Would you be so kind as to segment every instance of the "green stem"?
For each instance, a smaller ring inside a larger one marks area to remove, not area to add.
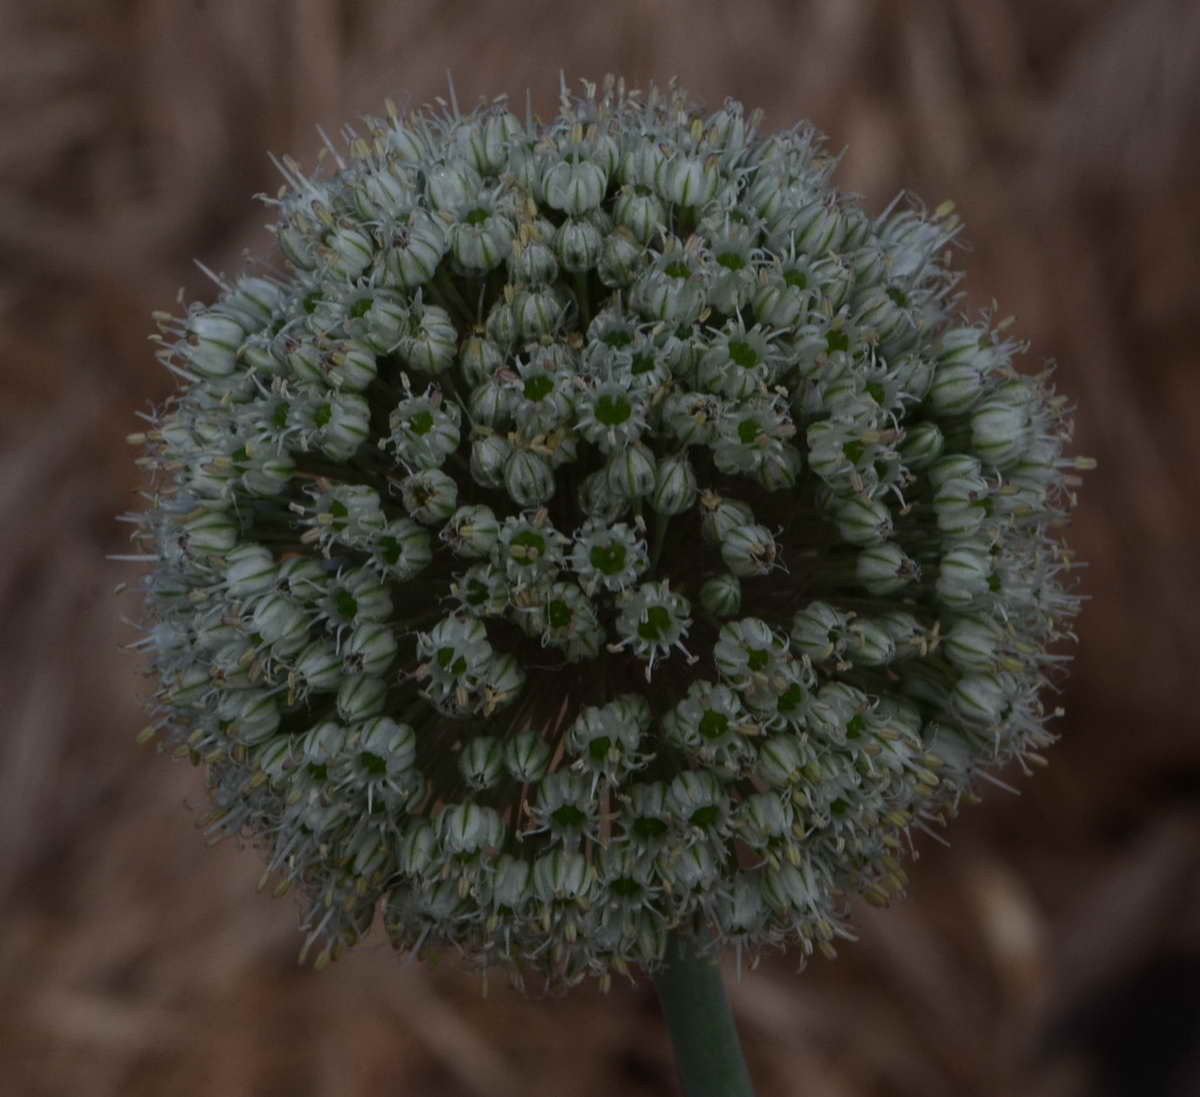
[[[434,279],[428,286],[440,295],[444,305],[449,312],[456,315],[458,319],[464,326],[464,332],[469,332],[473,324],[473,315],[469,306],[462,296],[452,277],[443,263],[436,273]]]
[[[577,272],[574,276],[575,293],[581,316],[580,328],[586,332],[592,318],[588,285],[588,274],[584,272]]]
[[[652,552],[651,569],[657,569],[664,545],[666,532],[669,522],[669,517],[661,513],[656,513],[654,543]]]
[[[665,965],[653,978],[675,1051],[678,1072],[685,1097],[755,1097],[724,988],[719,965],[708,958],[699,956],[690,936],[673,932],[668,938]]]

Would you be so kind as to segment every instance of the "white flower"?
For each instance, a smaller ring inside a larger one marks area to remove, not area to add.
[[[958,220],[901,200],[875,218],[831,185],[833,160],[810,125],[766,136],[736,102],[705,114],[677,87],[634,95],[613,79],[571,98],[550,123],[521,122],[502,102],[366,119],[336,168],[311,179],[288,159],[276,209],[277,275],[218,281],[218,300],[160,320],[159,356],[183,387],[144,431],[152,487],[136,535],[148,560],[146,647],[156,676],[151,734],[209,768],[214,832],[259,840],[270,872],[304,893],[303,922],[321,965],[366,935],[378,911],[397,948],[461,954],[475,964],[540,974],[555,987],[661,962],[668,934],[692,926],[739,950],[833,950],[852,893],[885,903],[904,886],[895,858],[913,826],[952,815],[982,770],[1039,753],[1051,740],[1039,698],[1080,601],[1066,588],[1074,561],[1050,531],[1064,524],[1084,459],[1068,456],[1069,411],[1046,377],[1018,368],[1023,346],[990,320],[955,317],[958,277],[947,264]]]

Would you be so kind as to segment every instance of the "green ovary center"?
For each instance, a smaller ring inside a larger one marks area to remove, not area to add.
[[[751,368],[758,364],[761,360],[760,356],[749,344],[739,341],[731,341],[728,346],[729,357],[734,363],[744,368]]]
[[[590,561],[593,567],[604,574],[610,576],[615,575],[622,571],[625,565],[626,555],[624,546],[618,543],[606,546],[598,546],[592,549],[590,556]]]
[[[652,839],[661,837],[668,831],[668,825],[664,820],[651,816],[637,817],[633,825],[633,831],[641,839]]]
[[[571,804],[564,804],[552,813],[551,818],[557,825],[565,829],[572,829],[580,827],[586,820],[585,814],[577,807]]]
[[[530,379],[525,383],[524,392],[526,398],[535,402],[539,402],[552,392],[554,387],[553,381],[548,377],[542,375]]]
[[[699,723],[699,732],[706,738],[713,739],[721,736],[727,731],[729,724],[728,716],[713,710],[706,710]]]
[[[457,675],[461,675],[467,668],[466,660],[461,656],[454,660],[455,648],[447,646],[440,649],[437,653],[437,659],[439,666],[443,669],[448,669]]]
[[[617,426],[627,421],[632,413],[632,408],[628,400],[621,396],[615,397],[604,393],[597,401],[595,414],[597,421],[607,426]]]
[[[803,702],[807,695],[803,687],[798,685],[793,685],[781,695],[777,704],[779,711],[784,712],[789,712],[793,710]]]
[[[741,442],[748,445],[754,442],[761,432],[761,428],[759,422],[754,418],[742,420],[738,425],[737,430],[738,436]]]
[[[530,530],[513,537],[512,546],[523,551],[512,553],[513,557],[521,563],[527,565],[535,563],[544,553],[546,545],[544,538]]]
[[[669,611],[664,606],[651,606],[646,612],[646,621],[638,625],[638,634],[647,641],[656,641],[661,639],[669,629],[671,618]]]
[[[387,767],[383,758],[371,752],[363,751],[359,755],[360,762],[364,770],[372,776],[385,776]]]

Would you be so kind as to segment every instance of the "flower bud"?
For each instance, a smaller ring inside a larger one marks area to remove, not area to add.
[[[700,600],[706,611],[718,619],[736,616],[741,610],[741,585],[737,575],[725,573],[706,580],[700,591]]]
[[[817,897],[811,884],[800,870],[790,864],[785,863],[777,867],[767,868],[762,875],[762,893],[767,903],[779,913],[794,912],[804,916],[810,916],[817,903]]]
[[[719,547],[734,530],[754,523],[754,517],[749,505],[733,499],[725,498],[710,493],[701,497],[701,503],[704,510],[702,521],[702,534],[709,543]]]
[[[277,571],[273,554],[262,545],[242,544],[230,550],[225,557],[225,575],[227,588],[234,597],[243,598],[266,593],[274,586]]]
[[[389,626],[380,622],[367,621],[357,625],[350,634],[343,651],[346,666],[353,672],[376,677],[385,673],[395,660],[398,648],[394,633]]]
[[[323,693],[337,688],[343,676],[342,661],[335,646],[325,639],[317,639],[307,644],[295,657],[294,668],[295,679],[309,691]]]
[[[270,593],[258,602],[251,617],[251,628],[268,644],[280,643],[287,644],[297,638],[307,636],[308,614],[302,605],[287,595],[279,593]]]
[[[584,272],[597,266],[601,256],[604,240],[599,230],[586,218],[570,218],[561,224],[555,234],[555,250],[564,270],[571,272]]]
[[[187,518],[182,525],[188,551],[195,553],[213,555],[224,555],[237,545],[238,525],[226,512],[214,509],[200,508]]]
[[[428,173],[426,178],[427,192],[433,208],[443,211],[452,212],[465,206],[475,200],[482,189],[482,181],[474,168],[460,161],[452,166],[436,168]]]
[[[800,651],[815,662],[820,663],[840,655],[844,649],[846,633],[851,618],[826,602],[813,601],[806,609],[795,614],[790,634],[792,640]]]
[[[533,882],[534,892],[538,899],[545,903],[573,903],[585,904],[595,887],[595,873],[582,854],[569,850],[557,849],[538,858],[533,864]]]
[[[746,841],[754,848],[760,848],[772,840],[786,837],[794,823],[794,813],[790,801],[773,792],[759,792],[751,795],[743,801],[738,812],[738,829]]]
[[[971,418],[971,439],[973,449],[982,459],[999,468],[1009,467],[1022,456],[1029,444],[1030,426],[1027,410],[1022,404],[999,398],[985,400],[974,412]]]
[[[967,361],[944,361],[936,367],[933,383],[926,397],[932,410],[936,415],[947,416],[960,415],[970,410],[978,401],[984,392],[985,384],[984,377],[975,364]]]
[[[893,528],[891,515],[886,505],[879,500],[856,495],[841,502],[833,512],[839,533],[844,540],[852,544],[867,546],[882,544],[891,535]]]
[[[401,494],[406,511],[413,520],[425,525],[439,524],[447,519],[457,508],[458,484],[448,475],[439,469],[427,469],[405,478],[400,484]]]
[[[369,265],[373,257],[373,243],[369,235],[356,227],[351,223],[343,223],[328,233],[324,239],[325,247],[321,253],[333,274],[353,279]]]
[[[519,237],[513,246],[508,259],[510,275],[514,283],[519,285],[542,286],[555,281],[559,271],[559,265],[554,250],[550,246],[535,239],[524,241]]]
[[[529,862],[503,853],[496,863],[493,879],[492,896],[492,904],[496,909],[517,912],[523,910],[534,897],[531,885],[532,867]]]
[[[937,595],[943,603],[954,608],[968,608],[981,596],[988,592],[992,569],[991,559],[988,553],[974,544],[964,544],[952,548],[941,558],[936,586]]]
[[[416,289],[432,280],[449,244],[443,224],[424,210],[418,210],[406,219],[408,223],[399,223],[389,228],[385,237],[389,244],[382,253],[383,267],[388,280],[405,290]]]
[[[947,630],[942,647],[947,659],[962,671],[969,673],[989,672],[998,668],[1001,656],[1001,634],[996,625],[983,618],[960,618]]]
[[[560,161],[550,166],[543,176],[542,185],[546,202],[552,208],[575,218],[597,207],[604,195],[607,185],[606,173],[598,164],[580,159],[573,161]]]
[[[782,444],[772,447],[764,453],[756,472],[757,481],[766,492],[784,491],[793,489],[798,482],[802,469],[803,459],[799,451],[793,445]]]
[[[951,696],[951,703],[955,713],[970,724],[991,727],[1001,722],[1009,709],[1009,703],[1003,684],[997,676],[986,674],[969,674],[960,679]]]
[[[628,230],[638,242],[646,245],[666,222],[666,211],[661,200],[645,186],[623,187],[616,203],[614,213],[617,224]]]
[[[657,466],[655,487],[650,500],[651,505],[658,514],[670,516],[681,514],[691,509],[697,497],[698,489],[696,475],[685,452],[662,460]]]
[[[352,723],[380,713],[384,706],[388,687],[382,678],[365,675],[343,678],[337,694],[337,709],[339,717],[347,723]]]
[[[278,730],[281,720],[277,698],[273,693],[267,690],[245,690],[225,695],[234,702],[235,711],[230,716],[229,736],[235,741],[248,747],[268,740]]]
[[[944,446],[944,437],[937,425],[929,421],[922,421],[908,431],[899,449],[900,454],[906,465],[913,471],[919,471],[928,468],[942,453]]]
[[[498,543],[499,525],[491,508],[480,505],[460,507],[452,516],[440,533],[439,538],[449,544],[456,555],[470,558],[487,557]]]
[[[654,490],[657,477],[657,465],[653,452],[642,443],[635,443],[626,450],[613,456],[605,467],[608,488],[614,496],[628,500],[639,499],[650,495]]]
[[[457,132],[458,145],[478,172],[485,174],[494,174],[507,165],[509,148],[513,142],[521,137],[523,130],[520,121],[508,110],[499,110],[482,121],[469,123]]]
[[[508,257],[516,230],[509,218],[489,207],[487,203],[480,203],[467,211],[462,220],[451,226],[449,233],[450,252],[459,267],[468,274],[482,274],[494,269]]]
[[[777,545],[773,536],[766,527],[757,524],[733,527],[721,543],[720,548],[722,560],[733,575],[743,577],[766,575],[776,566]]]
[[[877,624],[869,620],[858,618],[853,621],[846,631],[846,655],[851,662],[861,666],[882,666],[892,662],[896,657],[896,647],[888,632]]]
[[[415,370],[437,375],[453,365],[457,350],[457,331],[448,313],[438,306],[423,306],[410,324],[409,333],[401,339],[397,350],[404,361]]]
[[[553,472],[548,462],[538,454],[526,449],[514,449],[505,463],[503,477],[504,488],[511,499],[519,506],[525,507],[538,505],[547,502],[554,495],[555,485]]]
[[[668,162],[659,176],[660,193],[665,200],[684,206],[701,206],[712,198],[718,183],[718,176],[714,166],[695,157],[678,156]]]
[[[437,835],[435,830],[426,820],[409,821],[397,849],[397,862],[401,872],[409,876],[420,876],[430,867],[434,860],[437,844]]]
[[[550,746],[533,731],[522,732],[505,742],[503,749],[503,756],[505,767],[514,779],[523,783],[533,784],[540,781],[550,760],[551,752]]]
[[[758,758],[755,774],[772,787],[786,787],[799,779],[805,760],[804,754],[797,740],[789,735],[777,735],[764,740],[758,750]]]
[[[370,435],[370,406],[360,394],[352,392],[334,392],[328,402],[318,407],[314,416],[319,448],[334,461],[347,461]]]
[[[898,545],[892,542],[887,542],[862,549],[857,555],[855,574],[858,581],[871,595],[882,596],[892,594],[914,581],[920,575],[917,566]]]
[[[623,288],[629,286],[639,271],[646,249],[634,239],[631,233],[625,228],[619,228],[605,238],[598,266],[598,272],[603,285],[613,288]]]
[[[442,841],[445,848],[450,854],[473,854],[484,848],[497,848],[503,840],[504,827],[498,815],[493,808],[468,802],[450,806],[443,813],[439,821]]]
[[[459,355],[459,366],[468,385],[472,388],[490,380],[504,364],[504,356],[496,345],[477,332],[468,337],[463,343]]]
[[[235,370],[237,362],[236,354],[246,335],[242,326],[234,319],[208,313],[198,313],[189,317],[187,324],[187,338],[180,348],[192,368],[202,376],[215,378],[228,376]]]
[[[939,530],[954,536],[969,536],[975,533],[988,515],[989,491],[986,481],[977,477],[954,477],[947,480],[939,487],[933,501]]]

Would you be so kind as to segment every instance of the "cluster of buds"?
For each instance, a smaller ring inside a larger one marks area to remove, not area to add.
[[[1051,738],[1040,696],[1078,601],[1064,580],[1073,560],[1053,533],[1073,505],[1068,409],[1045,375],[1018,372],[1019,345],[996,323],[961,318],[946,249],[960,227],[950,210],[898,204],[874,218],[830,185],[834,161],[810,126],[767,136],[736,101],[704,114],[677,88],[637,93],[612,80],[564,99],[551,124],[516,117],[503,102],[366,119],[315,177],[285,159],[274,230],[287,271],[219,282],[218,300],[160,320],[160,358],[183,382],[140,437],[153,482],[135,534],[153,565],[145,579],[155,718],[147,732],[208,771],[212,833],[256,839],[275,880],[302,893],[309,946],[322,963],[364,936],[378,913],[397,948],[447,950],[558,986],[659,964],[670,932],[696,933],[715,947],[833,952],[853,892],[883,904],[903,889],[908,832],[946,821],[988,768],[1036,762]]]

